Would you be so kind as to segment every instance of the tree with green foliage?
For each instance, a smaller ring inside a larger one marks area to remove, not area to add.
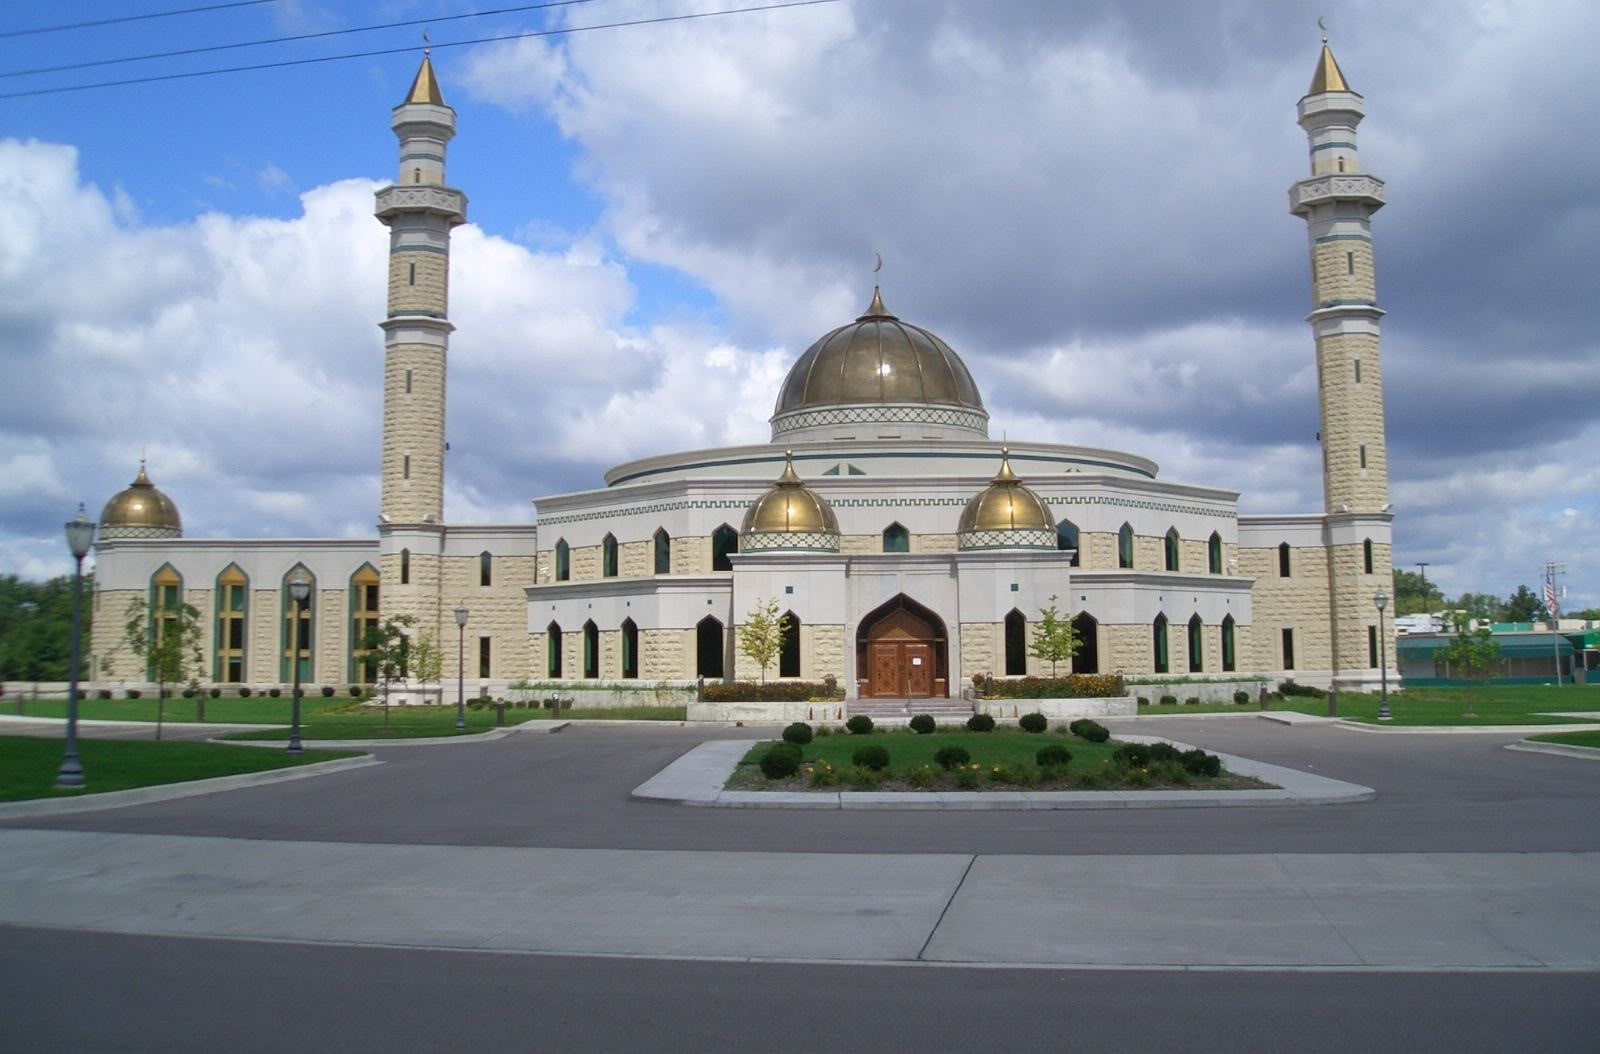
[[[1565,617],[1590,621],[1600,621],[1600,608],[1588,608],[1569,613]]]
[[[362,640],[362,646],[366,654],[366,662],[375,672],[382,694],[385,733],[389,727],[390,690],[396,683],[404,685],[409,675],[410,641],[405,631],[416,623],[415,617],[401,614],[386,620],[379,626],[368,629]]]
[[[1030,648],[1030,654],[1034,657],[1050,663],[1052,677],[1057,676],[1057,663],[1071,660],[1081,645],[1072,620],[1061,618],[1056,605],[1057,597],[1053,595],[1049,598],[1050,604],[1042,609],[1034,640]]]
[[[1492,622],[1505,621],[1503,605],[1499,599],[1489,594],[1465,592],[1448,604],[1449,622],[1458,628],[1473,621]]]
[[[1436,654],[1436,660],[1444,662],[1447,670],[1459,671],[1469,679],[1476,679],[1486,675],[1500,657],[1500,647],[1488,628],[1480,628],[1474,631],[1460,630],[1450,644]]]
[[[67,681],[71,633],[72,577],[63,576],[39,582],[29,581],[14,575],[0,575],[0,681]],[[83,576],[83,640],[89,640],[93,605],[86,601],[93,595],[92,573]]]
[[[186,682],[198,694],[200,673],[204,668],[203,624],[199,610],[193,604],[181,603],[174,607],[156,608],[146,597],[136,596],[130,599],[125,611],[124,644],[129,652],[144,661],[149,678],[157,684],[157,707],[156,740],[161,738],[164,715],[164,703],[172,685]]]
[[[760,667],[760,680],[764,683],[766,670],[779,657],[786,642],[789,626],[779,613],[779,604],[775,597],[763,603],[757,602],[747,615],[746,621],[737,629],[741,651]]]
[[[425,630],[418,633],[410,643],[409,660],[409,674],[416,679],[423,692],[423,698],[426,703],[426,686],[430,684],[435,686],[437,700],[442,704],[443,690],[441,681],[443,666],[443,652],[432,633]]]
[[[1548,617],[1543,601],[1523,583],[1510,597],[1505,607],[1504,620],[1510,622],[1534,622]]]
[[[1437,611],[1446,605],[1445,598],[1435,584],[1427,581],[1423,574],[1396,568],[1394,574],[1395,614],[1400,615],[1425,614]]]

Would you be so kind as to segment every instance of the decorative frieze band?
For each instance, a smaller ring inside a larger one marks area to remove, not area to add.
[[[841,424],[884,423],[933,424],[969,428],[986,437],[988,416],[984,411],[949,407],[885,405],[861,405],[797,411],[774,416],[771,422],[774,436],[801,429]]]
[[[1013,530],[1009,531],[982,530],[961,533],[958,537],[958,548],[963,550],[1008,549],[1038,549],[1057,550],[1057,540],[1054,532],[1045,530]]]
[[[838,552],[840,543],[838,534],[830,532],[751,532],[740,536],[740,552],[791,551],[813,551]]]

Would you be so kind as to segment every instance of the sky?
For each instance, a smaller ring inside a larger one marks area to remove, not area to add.
[[[1240,490],[1242,513],[1316,512],[1322,509],[1306,234],[1285,193],[1309,168],[1294,106],[1312,77],[1323,14],[1344,73],[1368,105],[1360,136],[1363,167],[1387,181],[1389,204],[1374,218],[1398,568],[1426,570],[1445,591],[1508,594],[1552,560],[1568,564],[1566,609],[1600,606],[1600,502],[1589,465],[1600,439],[1600,346],[1590,320],[1600,232],[1589,50],[1600,33],[1600,5],[1577,0],[1068,2],[1064,0],[867,0],[463,46],[461,40],[747,6],[752,0],[588,0],[549,10],[449,19],[515,0],[276,0],[237,8],[64,32],[0,37],[0,93],[365,51],[398,50],[349,60],[0,100],[0,572],[43,577],[69,568],[60,526],[82,500],[93,514],[148,458],[151,477],[180,505],[188,537],[370,536],[375,532],[386,232],[372,217],[372,192],[392,178],[397,148],[387,120],[415,74],[425,21],[445,98],[459,113],[448,177],[471,201],[452,248],[447,521],[529,522],[534,496],[597,487],[611,464],[667,451],[762,440],[784,371],[813,339],[865,309],[879,252],[888,309],[938,333],[963,355],[983,391],[994,435],[1119,449],[1155,458],[1165,479]],[[177,0],[61,1],[11,20],[13,30],[194,5]],[[75,70],[21,74],[42,67],[415,20],[414,26]]]

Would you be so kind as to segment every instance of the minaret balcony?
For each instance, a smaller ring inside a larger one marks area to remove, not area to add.
[[[1385,205],[1384,182],[1377,177],[1360,174],[1328,174],[1299,181],[1289,189],[1290,212],[1302,216],[1319,205],[1347,202],[1363,204],[1375,211]]]
[[[375,214],[382,221],[387,222],[396,214],[406,212],[423,212],[441,215],[453,226],[465,222],[467,201],[465,193],[446,187],[426,185],[391,185],[376,192]]]

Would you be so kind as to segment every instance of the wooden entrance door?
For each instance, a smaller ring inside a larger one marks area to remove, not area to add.
[[[891,613],[869,629],[866,650],[866,694],[871,697],[890,698],[928,698],[940,693],[943,686],[937,674],[938,636],[934,627],[910,612],[902,610]]]

